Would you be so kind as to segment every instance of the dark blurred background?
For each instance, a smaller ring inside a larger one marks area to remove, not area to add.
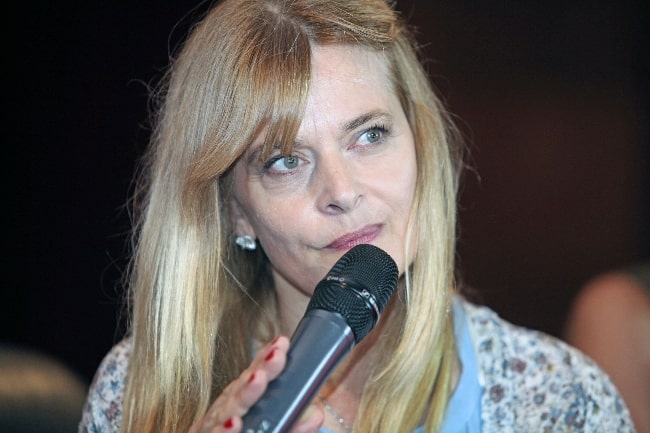
[[[484,301],[512,322],[560,335],[566,313],[577,288],[596,273],[650,256],[650,178],[648,75],[649,2],[644,0],[600,1],[401,1],[397,4],[417,27],[432,79],[455,116],[471,151],[473,169],[464,178],[460,212],[459,264],[466,282],[478,291]],[[32,4],[23,16],[7,18],[9,45],[3,68],[8,69],[7,138],[5,145],[11,155],[4,169],[10,196],[5,206],[8,234],[4,257],[1,341],[40,350],[63,361],[89,382],[104,354],[121,335],[121,273],[124,269],[129,219],[125,207],[136,161],[147,143],[148,83],[159,79],[171,49],[185,36],[191,18],[208,6],[186,1],[113,3],[90,1]]]

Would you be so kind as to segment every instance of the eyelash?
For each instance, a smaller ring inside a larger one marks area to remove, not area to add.
[[[361,135],[362,136],[372,131],[379,131],[380,135],[381,135],[378,141],[371,144],[374,144],[378,142],[382,142],[386,136],[390,135],[390,130],[386,125],[382,123],[378,123],[373,125],[369,128],[363,131]]]
[[[379,139],[375,142],[369,144],[375,144],[383,142],[386,136],[390,135],[390,129],[386,125],[382,123],[378,123],[373,125],[362,132],[358,137],[362,137],[366,134],[373,131],[378,131],[380,135]],[[263,164],[262,168],[265,173],[269,171],[274,164],[281,159],[286,158],[293,156],[294,155],[277,155],[272,157]]]
[[[284,158],[292,157],[294,155],[281,155],[281,154],[272,157],[264,163],[262,167],[264,172],[268,172],[273,165],[278,161]]]

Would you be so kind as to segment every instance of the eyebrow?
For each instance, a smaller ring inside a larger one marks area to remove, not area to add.
[[[380,110],[374,110],[367,113],[362,114],[359,116],[344,123],[341,128],[343,132],[349,132],[370,121],[380,118],[385,118],[390,121],[392,119],[392,115],[386,111]]]
[[[346,133],[352,131],[368,122],[382,118],[389,122],[392,122],[393,117],[390,113],[384,110],[378,109],[360,115],[342,124],[341,130]],[[246,158],[249,163],[258,159],[262,151],[263,146],[257,146],[256,149],[249,152]],[[299,141],[295,141],[294,146],[299,145]],[[275,148],[280,147],[276,145]]]

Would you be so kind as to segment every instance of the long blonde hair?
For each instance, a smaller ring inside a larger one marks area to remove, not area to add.
[[[250,340],[263,319],[268,335],[256,336],[266,340],[276,333],[273,287],[268,280],[269,263],[262,251],[243,252],[234,247],[229,209],[230,169],[262,127],[268,127],[267,150],[274,143],[292,143],[303,115],[310,80],[311,50],[314,45],[355,44],[383,53],[388,64],[392,82],[413,131],[416,148],[418,179],[407,241],[420,246],[400,297],[398,319],[382,342],[384,354],[365,387],[355,427],[360,432],[412,431],[425,418],[425,432],[438,431],[450,390],[451,362],[455,352],[449,308],[453,288],[456,202],[460,155],[450,123],[420,62],[414,38],[391,5],[382,0],[225,0],[213,7],[194,28],[173,61],[159,89],[154,130],[134,200],[137,206],[133,240],[134,256],[130,269],[131,335],[133,343],[123,409],[122,432],[182,432],[203,415],[212,401],[250,363]]]

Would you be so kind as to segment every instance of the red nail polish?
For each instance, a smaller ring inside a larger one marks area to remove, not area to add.
[[[269,354],[265,357],[265,361],[269,361],[274,357],[275,351],[277,349],[273,349],[273,351],[272,349],[270,353],[269,351]]]
[[[229,429],[233,427],[233,422],[232,418],[228,418],[223,424],[224,428]]]
[[[247,383],[251,383],[254,380],[255,376],[255,372],[253,372],[250,376],[247,382]]]

